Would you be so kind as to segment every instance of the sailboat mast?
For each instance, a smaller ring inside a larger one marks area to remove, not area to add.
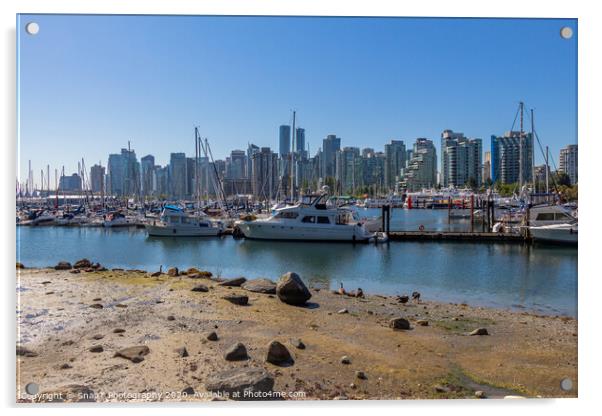
[[[291,202],[294,202],[294,165],[295,143],[295,136],[296,130],[295,126],[296,118],[296,111],[293,111],[292,135],[291,140],[291,154],[290,152],[291,158],[290,168],[291,198]]]
[[[522,190],[523,180],[523,138],[524,133],[523,124],[523,120],[524,104],[522,101],[519,103],[520,111],[520,121],[519,144],[519,192],[523,191]]]
[[[534,145],[532,146],[531,155],[531,168],[532,178],[533,188],[533,192],[536,192],[536,178],[535,173],[534,152]],[[530,108],[531,120],[531,141],[533,144],[534,138],[534,110]]]

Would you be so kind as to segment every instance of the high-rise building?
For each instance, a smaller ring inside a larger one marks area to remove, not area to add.
[[[291,149],[291,127],[288,125],[281,125],[279,128],[279,153],[280,157],[286,156],[290,153]]]
[[[246,172],[245,168],[246,162],[246,152],[242,150],[232,150],[230,156],[226,161],[226,173],[225,177],[228,179],[242,179],[246,177]]]
[[[437,159],[435,146],[432,141],[425,138],[418,138],[415,143],[411,154],[412,156],[404,172],[404,186],[410,191],[417,191],[423,188],[431,188],[435,186],[437,181]]]
[[[262,147],[259,152],[255,152],[252,157],[252,189],[253,195],[261,200],[272,200],[275,196],[278,184],[278,176],[277,172],[278,168],[278,158],[276,154],[272,152],[269,147]]]
[[[297,158],[304,159],[305,159],[309,156],[305,147],[306,144],[305,139],[305,130],[306,129],[298,127],[300,128],[296,128],[295,141],[295,150],[297,154]]]
[[[384,187],[384,174],[386,158],[384,152],[375,152],[374,149],[363,149],[362,154],[362,165],[363,181],[364,185],[374,187],[379,191]]]
[[[155,159],[153,155],[148,155],[141,158],[141,192],[143,196],[148,196],[153,194],[153,180],[155,164]]]
[[[161,198],[166,198],[169,194],[169,166],[162,167],[155,164],[153,178],[153,194],[154,194]]]
[[[488,151],[484,152],[484,157],[483,168],[482,177],[483,183],[487,182],[487,181],[491,180],[491,151]]]
[[[578,183],[578,145],[572,144],[560,150],[559,167],[559,171],[563,172],[569,176],[571,184],[574,185]]]
[[[67,176],[61,176],[59,182],[59,189],[62,191],[82,191],[82,181],[81,176],[76,173],[71,174],[73,175]]]
[[[341,139],[337,137],[333,134],[326,137],[323,141],[322,154],[322,166],[323,164],[321,175],[323,178],[330,177],[335,177],[336,173],[336,152],[340,150]]]
[[[513,131],[508,131],[502,136],[491,135],[491,149],[492,181],[507,184],[517,183],[521,182],[520,175],[522,171],[522,184],[532,181],[533,145],[533,138],[531,133],[524,133],[521,139],[521,132]],[[522,157],[522,166],[520,164]]]
[[[186,198],[188,189],[187,160],[185,153],[171,153],[168,173],[169,177],[169,183],[170,197],[178,199],[182,199]]]
[[[363,186],[362,167],[362,162],[359,148],[353,147],[344,147],[343,149],[336,152],[336,182],[338,190],[342,193],[354,193],[357,188]]]
[[[470,139],[465,137],[463,133],[458,133],[451,130],[444,130],[441,136],[441,155],[442,164],[441,169],[442,185],[446,187],[450,186],[459,187],[465,186],[470,182],[477,186],[481,186],[482,182],[482,140],[478,138]]]
[[[123,171],[123,191],[121,195],[126,196],[130,196],[139,195],[140,191],[140,165],[137,159],[135,151],[133,150],[122,148],[121,151],[121,160]]]
[[[248,146],[247,150],[246,171],[246,177],[251,179],[252,175],[252,155],[260,151],[259,147],[253,144],[249,143]]]
[[[114,196],[124,196],[124,180],[125,164],[123,158],[121,154],[110,154],[108,160],[107,168],[108,170],[107,193]]]
[[[94,164],[90,169],[90,179],[91,189],[92,193],[97,194],[101,194],[104,190],[105,168],[99,164]]]
[[[406,161],[406,147],[403,140],[391,140],[391,144],[385,144],[385,160],[384,181],[385,187],[390,190],[395,189],[401,178],[402,169],[405,167]]]

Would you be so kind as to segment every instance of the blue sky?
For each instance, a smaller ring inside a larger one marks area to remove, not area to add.
[[[130,141],[139,157],[152,153],[160,165],[168,162],[170,152],[194,153],[193,126],[198,125],[203,136],[208,137],[216,158],[223,158],[233,149],[245,149],[249,142],[278,149],[278,125],[291,123],[291,110],[296,108],[298,125],[304,127],[312,155],[327,134],[338,134],[344,146],[373,147],[380,151],[388,140],[402,138],[410,146],[418,136],[433,139],[439,151],[441,130],[450,129],[483,139],[484,151],[490,148],[490,135],[510,130],[519,100],[535,110],[535,127],[557,162],[560,147],[577,142],[577,20],[370,18],[25,15],[18,20],[18,49],[21,179],[27,177],[27,161],[31,159],[36,183],[41,169],[50,163],[51,171],[64,165],[66,174],[74,172],[83,156],[88,167],[100,161],[105,166],[109,153],[116,153]],[[33,37],[23,31],[30,20],[40,24],[40,32]],[[575,36],[568,41],[558,34],[562,26],[572,26]],[[541,154],[536,151],[536,162],[542,162]]]

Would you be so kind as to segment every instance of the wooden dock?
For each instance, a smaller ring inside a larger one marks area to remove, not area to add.
[[[427,242],[432,241],[450,241],[494,243],[527,243],[531,242],[522,235],[497,233],[491,232],[460,232],[438,231],[391,231],[389,234],[389,241],[423,241]]]

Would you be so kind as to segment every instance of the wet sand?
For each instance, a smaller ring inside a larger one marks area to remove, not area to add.
[[[577,397],[577,322],[574,318],[543,316],[529,313],[428,301],[428,293],[422,293],[422,300],[401,304],[397,298],[368,294],[363,299],[340,295],[324,289],[311,289],[312,298],[305,307],[291,306],[280,301],[277,296],[220,286],[216,279],[161,275],[153,277],[150,271],[82,271],[78,274],[50,269],[18,269],[17,342],[17,400],[22,402],[55,400],[134,401],[195,401],[216,399],[206,388],[207,379],[226,369],[263,368],[275,379],[274,389],[286,400],[328,399],[386,399],[475,398],[475,391],[491,399],[511,395],[529,397]],[[294,359],[294,364],[283,367],[266,362],[268,343],[276,339],[287,347]],[[150,351],[140,363],[114,356],[122,348],[146,345]],[[242,361],[225,361],[223,352],[238,342],[245,344],[250,358]],[[392,330],[388,321],[402,316],[410,321],[410,330]],[[230,294],[248,295],[248,306],[235,305],[222,298]],[[486,328],[489,335],[467,335],[476,328]],[[572,389],[566,391],[561,388],[562,379],[572,380]],[[190,289],[200,284],[207,286],[209,292],[195,292]],[[205,336],[211,331],[217,332],[218,340],[209,342]],[[35,382],[34,390],[39,395],[30,395],[24,387]],[[294,344],[299,338],[305,346],[299,350]],[[347,364],[340,362],[343,355],[349,359]],[[279,276],[265,276],[275,281]]]

